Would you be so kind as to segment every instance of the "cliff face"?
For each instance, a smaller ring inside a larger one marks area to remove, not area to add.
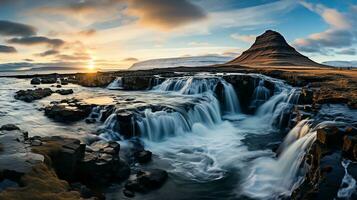
[[[264,66],[324,66],[317,63],[305,56],[296,51],[294,48],[289,45],[281,34],[275,31],[267,30],[266,32],[256,38],[256,40],[252,46],[247,50],[242,53],[239,57],[229,62],[228,64],[239,64],[243,65]]]

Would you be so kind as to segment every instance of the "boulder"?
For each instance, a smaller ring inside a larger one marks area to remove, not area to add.
[[[60,122],[73,122],[86,119],[91,112],[93,105],[84,104],[78,100],[74,99],[66,99],[68,100],[63,100],[59,102],[53,102],[49,105],[44,108],[46,116]]]
[[[150,170],[142,171],[138,171],[135,175],[131,176],[125,186],[126,189],[130,191],[141,192],[148,192],[148,191],[160,188],[166,181],[168,177],[168,175],[166,171],[159,169],[148,169]]]
[[[42,77],[41,79],[41,83],[44,84],[53,84],[57,83],[57,78],[55,77]]]
[[[66,95],[73,94],[74,93],[72,89],[60,89],[62,90],[57,90],[54,92],[62,95]]]
[[[126,90],[145,90],[151,87],[151,83],[153,78],[152,76],[126,76],[122,78],[122,80],[123,88]]]
[[[41,79],[36,77],[36,78],[31,79],[31,82],[30,83],[34,85],[38,85],[41,84]]]
[[[54,92],[49,88],[44,88],[46,89],[38,88],[37,89],[31,90],[32,89],[27,90],[23,90],[17,91],[14,97],[16,99],[27,102],[31,102],[35,100],[41,99],[51,95]]]
[[[0,127],[0,131],[8,131],[19,130],[21,129],[17,126],[13,124],[6,124]]]
[[[52,165],[56,171],[57,175],[61,178],[67,180],[71,180],[75,177],[75,173],[78,167],[78,163],[84,158],[85,148],[85,144],[81,144],[79,140],[75,139],[61,137],[57,136],[51,137],[45,137],[40,139],[41,145],[32,146],[32,151],[41,154],[45,156]]]
[[[147,163],[151,161],[152,156],[152,152],[145,150],[141,150],[143,151],[138,151],[134,153],[134,158],[140,163]]]

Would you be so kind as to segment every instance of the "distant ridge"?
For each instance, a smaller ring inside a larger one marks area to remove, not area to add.
[[[227,64],[251,65],[254,66],[313,66],[320,67],[325,66],[313,61],[307,57],[301,54],[288,44],[284,38],[279,32],[268,30],[261,35],[257,37],[253,45],[247,50],[243,52],[240,56],[229,62]]]
[[[234,58],[232,57],[215,55],[212,55],[208,56],[198,56],[184,57],[168,58],[154,59],[138,62],[132,65],[129,69],[132,70],[147,70],[157,68],[164,68],[179,67],[183,66],[184,67],[195,67],[208,66],[218,64],[222,64],[227,62],[232,59]]]

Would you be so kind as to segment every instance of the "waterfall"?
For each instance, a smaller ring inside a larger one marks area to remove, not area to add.
[[[281,88],[277,91],[275,95],[271,97],[271,98],[258,108],[255,115],[263,121],[280,128],[284,127],[284,122],[286,115],[290,113],[293,107],[298,101],[298,100],[300,93],[294,88],[290,88],[284,87],[286,88]]]
[[[258,85],[255,89],[253,93],[251,105],[249,105],[253,108],[257,108],[258,107],[267,101],[270,97],[270,93],[269,89],[267,89],[264,85],[264,80],[260,80]]]
[[[107,86],[107,89],[114,90],[118,90],[123,88],[122,79],[122,77],[117,77],[114,81]]]
[[[223,86],[222,91],[223,95],[222,96],[222,112],[226,114],[238,114],[240,111],[240,105],[239,100],[233,86],[220,77],[180,77],[178,78],[169,78],[159,85],[156,86],[152,89],[155,91],[162,91],[160,92],[167,91],[165,92],[172,91],[177,92],[184,95],[207,95],[207,93],[214,94],[216,97],[215,90],[217,89],[217,85],[220,84]]]
[[[154,112],[150,109],[145,109],[144,114],[137,122],[141,136],[150,140],[151,141],[160,141],[168,137],[176,136],[178,135],[187,133],[191,131],[194,124],[198,123],[209,127],[213,127],[217,123],[221,122],[221,115],[219,107],[219,103],[215,97],[209,95],[204,97],[197,103],[188,111],[184,109],[178,107],[168,110],[158,111]]]
[[[272,199],[272,197],[286,196],[290,195],[294,188],[300,184],[302,180],[302,176],[299,176],[300,168],[306,151],[312,144],[316,137],[316,133],[315,129],[306,130],[307,126],[309,126],[307,121],[301,121],[296,127],[290,131],[283,143],[281,149],[282,151],[278,158],[262,157],[258,158],[253,161],[250,173],[243,182],[243,194],[250,197],[260,199]]]

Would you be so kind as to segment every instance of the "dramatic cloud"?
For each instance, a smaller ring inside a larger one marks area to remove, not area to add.
[[[206,42],[191,42],[189,43],[188,44],[188,45],[193,46],[200,47],[205,46],[209,46],[210,44]]]
[[[242,41],[248,43],[253,43],[255,41],[256,37],[255,35],[243,35],[236,33],[234,34],[233,35],[232,33],[231,38]]]
[[[16,53],[17,52],[15,48],[11,46],[0,45],[0,53]]]
[[[60,54],[59,53],[59,51],[55,50],[49,50],[42,53],[38,54],[35,55],[43,57],[54,55]]]
[[[139,22],[144,25],[152,26],[164,29],[171,29],[195,21],[206,18],[206,13],[199,7],[191,2],[187,0],[172,1],[162,0],[129,0],[129,7],[128,9],[129,13],[139,17]]]
[[[319,4],[312,4],[305,2],[301,2],[302,5],[308,9],[320,15],[325,22],[331,26],[328,29],[322,32],[309,35],[307,38],[300,38],[295,40],[294,44],[299,50],[307,52],[318,52],[322,54],[328,54],[332,49],[336,48],[340,48],[349,47],[353,45],[357,36],[357,32],[353,31],[353,21],[349,16],[350,14],[341,13],[334,9],[328,8],[323,5]]]
[[[9,43],[16,44],[29,45],[33,45],[44,44],[54,48],[56,48],[65,44],[65,41],[64,41],[60,39],[51,39],[46,37],[40,36],[31,36],[33,37],[29,37],[13,38],[6,41]]]
[[[74,53],[73,55],[61,54],[60,54],[55,57],[59,60],[55,60],[58,61],[62,62],[79,61],[86,61],[91,60],[91,58],[89,54],[85,53]]]
[[[9,21],[0,20],[0,35],[7,36],[29,36],[34,35],[36,34],[36,30],[34,27],[27,25],[19,23],[17,23]]]

